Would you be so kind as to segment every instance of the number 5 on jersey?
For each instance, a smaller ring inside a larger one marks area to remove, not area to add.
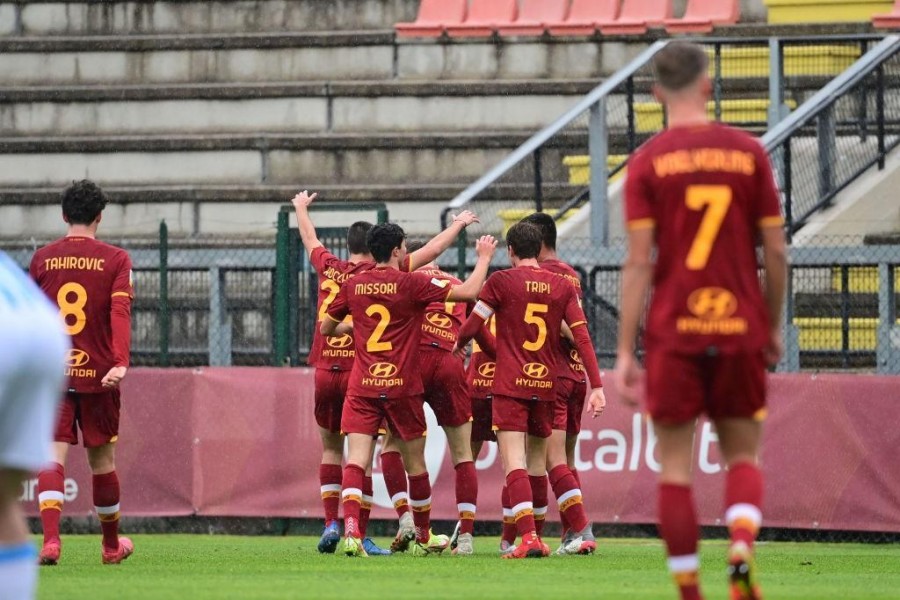
[[[527,341],[523,342],[522,346],[525,350],[532,351],[538,351],[544,346],[547,336],[547,327],[545,319],[539,315],[549,312],[549,308],[547,304],[533,303],[527,303],[524,319],[525,323],[537,326],[537,338],[533,341]]]

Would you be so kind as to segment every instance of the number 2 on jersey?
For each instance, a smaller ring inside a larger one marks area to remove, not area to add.
[[[707,208],[686,259],[686,267],[691,270],[700,270],[706,267],[714,244],[731,203],[733,195],[732,187],[726,185],[691,185],[686,188],[685,202],[688,208],[697,211]]]
[[[86,314],[84,310],[88,300],[88,295],[86,290],[81,284],[74,282],[70,282],[61,286],[57,295],[57,301],[60,311],[60,315],[63,319],[65,323],[65,330],[68,335],[73,336],[79,333],[85,328],[87,320]],[[69,317],[74,317],[75,321],[71,325],[69,322]],[[74,301],[69,300],[70,295],[74,295]]]
[[[390,341],[382,342],[381,338],[390,322],[390,312],[386,307],[380,304],[372,304],[366,310],[366,316],[378,315],[379,321],[371,335],[366,342],[366,348],[368,352],[384,352],[392,350],[392,344]]]
[[[328,308],[335,299],[340,290],[340,285],[333,280],[329,279],[325,279],[320,286],[321,290],[328,292],[328,296],[323,301],[320,307],[318,317],[319,322],[323,321],[326,317]]]
[[[538,351],[544,346],[547,336],[547,328],[546,321],[540,315],[549,311],[548,305],[537,303],[528,303],[526,307],[526,312],[524,318],[525,323],[531,324],[537,326],[538,330],[538,334],[536,340],[523,342],[522,346],[525,350],[532,351]]]

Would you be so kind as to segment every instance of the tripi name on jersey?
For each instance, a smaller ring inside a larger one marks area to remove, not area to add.
[[[104,271],[105,259],[99,258],[68,256],[61,257],[53,257],[45,259],[45,270],[76,270],[99,271]]]

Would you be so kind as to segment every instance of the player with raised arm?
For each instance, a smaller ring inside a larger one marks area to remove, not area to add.
[[[427,307],[423,320],[419,350],[420,371],[424,388],[424,399],[432,408],[439,424],[445,431],[455,472],[455,487],[459,524],[450,543],[454,554],[469,555],[474,554],[473,539],[478,490],[477,477],[471,448],[472,414],[465,368],[462,358],[452,353],[461,326],[466,317],[466,304],[458,302],[434,302]],[[432,262],[415,271],[457,287],[462,281],[441,270]],[[381,453],[382,465],[388,460],[401,460],[395,439],[389,437]],[[423,244],[417,241],[409,244],[409,251],[419,250]],[[398,539],[398,550],[402,540]]]
[[[120,508],[120,486],[115,465],[115,453],[120,417],[120,385],[130,363],[131,311],[133,288],[131,259],[123,249],[98,241],[96,234],[107,199],[99,187],[91,181],[83,180],[73,184],[64,191],[62,199],[63,218],[68,225],[68,235],[36,251],[30,265],[31,276],[57,306],[73,344],[67,359],[68,392],[63,400],[53,444],[54,462],[39,474],[38,493],[44,538],[40,559],[43,565],[56,565],[60,557],[59,523],[64,500],[64,467],[70,445],[77,445],[79,427],[92,473],[93,503],[102,528],[102,563],[117,565],[133,553],[133,545],[130,539],[118,536]]]
[[[45,466],[51,458],[50,449],[58,404],[63,392],[65,358],[69,345],[55,307],[49,302],[41,291],[5,253],[0,252],[0,344],[0,600],[27,600],[34,597],[37,580],[36,550],[29,538],[27,523],[19,504],[23,481],[33,472]]]
[[[461,330],[458,347],[463,348],[491,316],[496,315],[497,338],[496,371],[493,386],[493,422],[506,475],[507,488],[518,531],[522,538],[521,544],[504,558],[542,557],[549,554],[549,549],[536,534],[531,487],[528,472],[546,472],[547,439],[551,433],[556,392],[559,355],[556,346],[564,321],[569,326],[585,362],[586,373],[591,383],[589,406],[594,416],[599,415],[605,405],[599,370],[581,306],[574,288],[560,276],[540,268],[537,259],[541,246],[541,230],[529,223],[517,223],[507,233],[508,254],[513,268],[494,273],[485,284],[475,308]],[[570,523],[585,526],[586,518],[579,487],[570,472],[561,475],[553,488]]]
[[[575,448],[581,428],[581,420],[587,393],[587,385],[583,362],[577,349],[567,338],[560,337],[558,349],[560,354],[557,397],[555,405],[552,433],[548,443],[547,467],[551,486],[569,471],[581,490],[580,480],[575,464]],[[556,251],[557,231],[553,218],[545,213],[535,213],[522,220],[538,227],[542,234],[541,250],[538,259],[541,268],[560,275],[574,287],[580,302],[583,296],[581,278],[572,267],[558,258]],[[563,532],[562,542],[555,554],[592,554],[596,548],[596,542],[590,522],[570,524],[557,497]],[[534,497],[542,499],[546,511],[548,475],[530,475]],[[535,515],[539,505],[535,499]]]
[[[373,225],[361,221],[350,225],[347,236],[348,260],[341,260],[325,248],[318,238],[308,209],[317,195],[304,190],[292,199],[296,213],[301,240],[318,277],[317,323],[309,356],[309,364],[316,368],[315,381],[315,416],[323,446],[323,452],[319,470],[322,501],[325,515],[325,526],[318,545],[319,552],[333,554],[341,538],[338,521],[341,489],[344,440],[340,426],[342,409],[355,354],[354,342],[350,334],[328,338],[321,335],[318,328],[326,318],[326,311],[337,295],[342,285],[356,275],[373,267],[375,263],[366,245],[366,235]],[[455,217],[450,226],[416,253],[410,254],[408,259],[401,267],[406,271],[410,266],[428,264],[449,247],[464,228],[477,220],[473,213],[465,211]],[[363,485],[363,525],[365,525],[373,494],[370,467]],[[371,539],[364,537],[365,551],[372,555],[390,554],[385,550],[379,549]],[[407,517],[403,524],[414,533],[411,518]],[[400,461],[399,474],[405,484],[405,472]]]
[[[371,459],[375,437],[382,422],[386,420],[392,433],[399,441],[409,481],[409,494],[416,530],[415,554],[421,555],[444,551],[449,542],[447,536],[432,535],[430,528],[431,489],[424,454],[426,429],[422,395],[424,390],[415,360],[425,309],[433,302],[473,301],[484,281],[497,242],[488,236],[483,237],[476,244],[478,259],[475,270],[464,284],[456,286],[420,273],[403,273],[399,267],[407,261],[404,231],[394,223],[374,226],[368,234],[367,245],[377,263],[376,267],[358,275],[344,286],[326,312],[327,319],[321,323],[321,334],[328,336],[342,335],[351,329],[345,318],[350,315],[357,349],[342,415],[341,428],[348,438],[348,459],[344,471],[342,489],[345,532],[345,553],[351,556],[363,555],[359,527],[359,511],[366,465]]]
[[[646,352],[646,405],[657,436],[661,467],[658,503],[660,532],[668,551],[668,565],[683,599],[699,600],[698,522],[691,491],[692,445],[697,417],[706,414],[715,424],[722,456],[728,467],[725,495],[725,521],[732,537],[728,555],[731,600],[758,600],[761,596],[755,577],[753,546],[761,521],[763,482],[757,459],[766,401],[766,365],[776,365],[782,352],[780,320],[787,277],[785,241],[779,198],[768,157],[757,139],[736,129],[708,121],[706,105],[711,93],[707,55],[699,45],[673,41],[653,58],[658,82],[654,92],[667,108],[668,128],[642,146],[630,161],[625,193],[629,251],[623,268],[616,373],[617,388],[625,402],[636,403],[641,373],[633,356],[641,313],[652,283],[654,289],[644,336]],[[764,292],[760,287],[756,247],[761,237],[765,270]]]

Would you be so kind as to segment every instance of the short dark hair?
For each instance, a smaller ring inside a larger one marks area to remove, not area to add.
[[[407,252],[411,253],[421,249],[425,246],[427,242],[421,239],[417,239],[413,240],[407,240]]]
[[[677,92],[693,84],[708,69],[709,59],[703,48],[697,44],[683,41],[675,41],[668,44],[656,54],[653,60],[653,65],[659,85],[665,90]]]
[[[541,231],[543,245],[552,250],[556,250],[557,232],[556,225],[554,219],[547,213],[538,212],[525,217],[522,222],[531,224],[537,226]]]
[[[354,223],[349,227],[347,235],[347,245],[348,249],[351,254],[368,254],[367,239],[367,234],[373,226],[370,222],[359,221]]]
[[[377,224],[370,229],[367,235],[367,246],[374,259],[379,263],[386,263],[390,258],[393,250],[401,247],[406,236],[404,230],[398,225],[394,223]]]
[[[537,258],[541,249],[542,234],[541,229],[532,224],[524,222],[519,222],[512,226],[506,234],[507,245],[511,248],[515,256],[521,259]]]
[[[62,195],[62,211],[67,222],[71,224],[84,225],[91,225],[101,213],[107,204],[107,199],[99,186],[90,180],[85,179],[74,183],[65,189]]]

